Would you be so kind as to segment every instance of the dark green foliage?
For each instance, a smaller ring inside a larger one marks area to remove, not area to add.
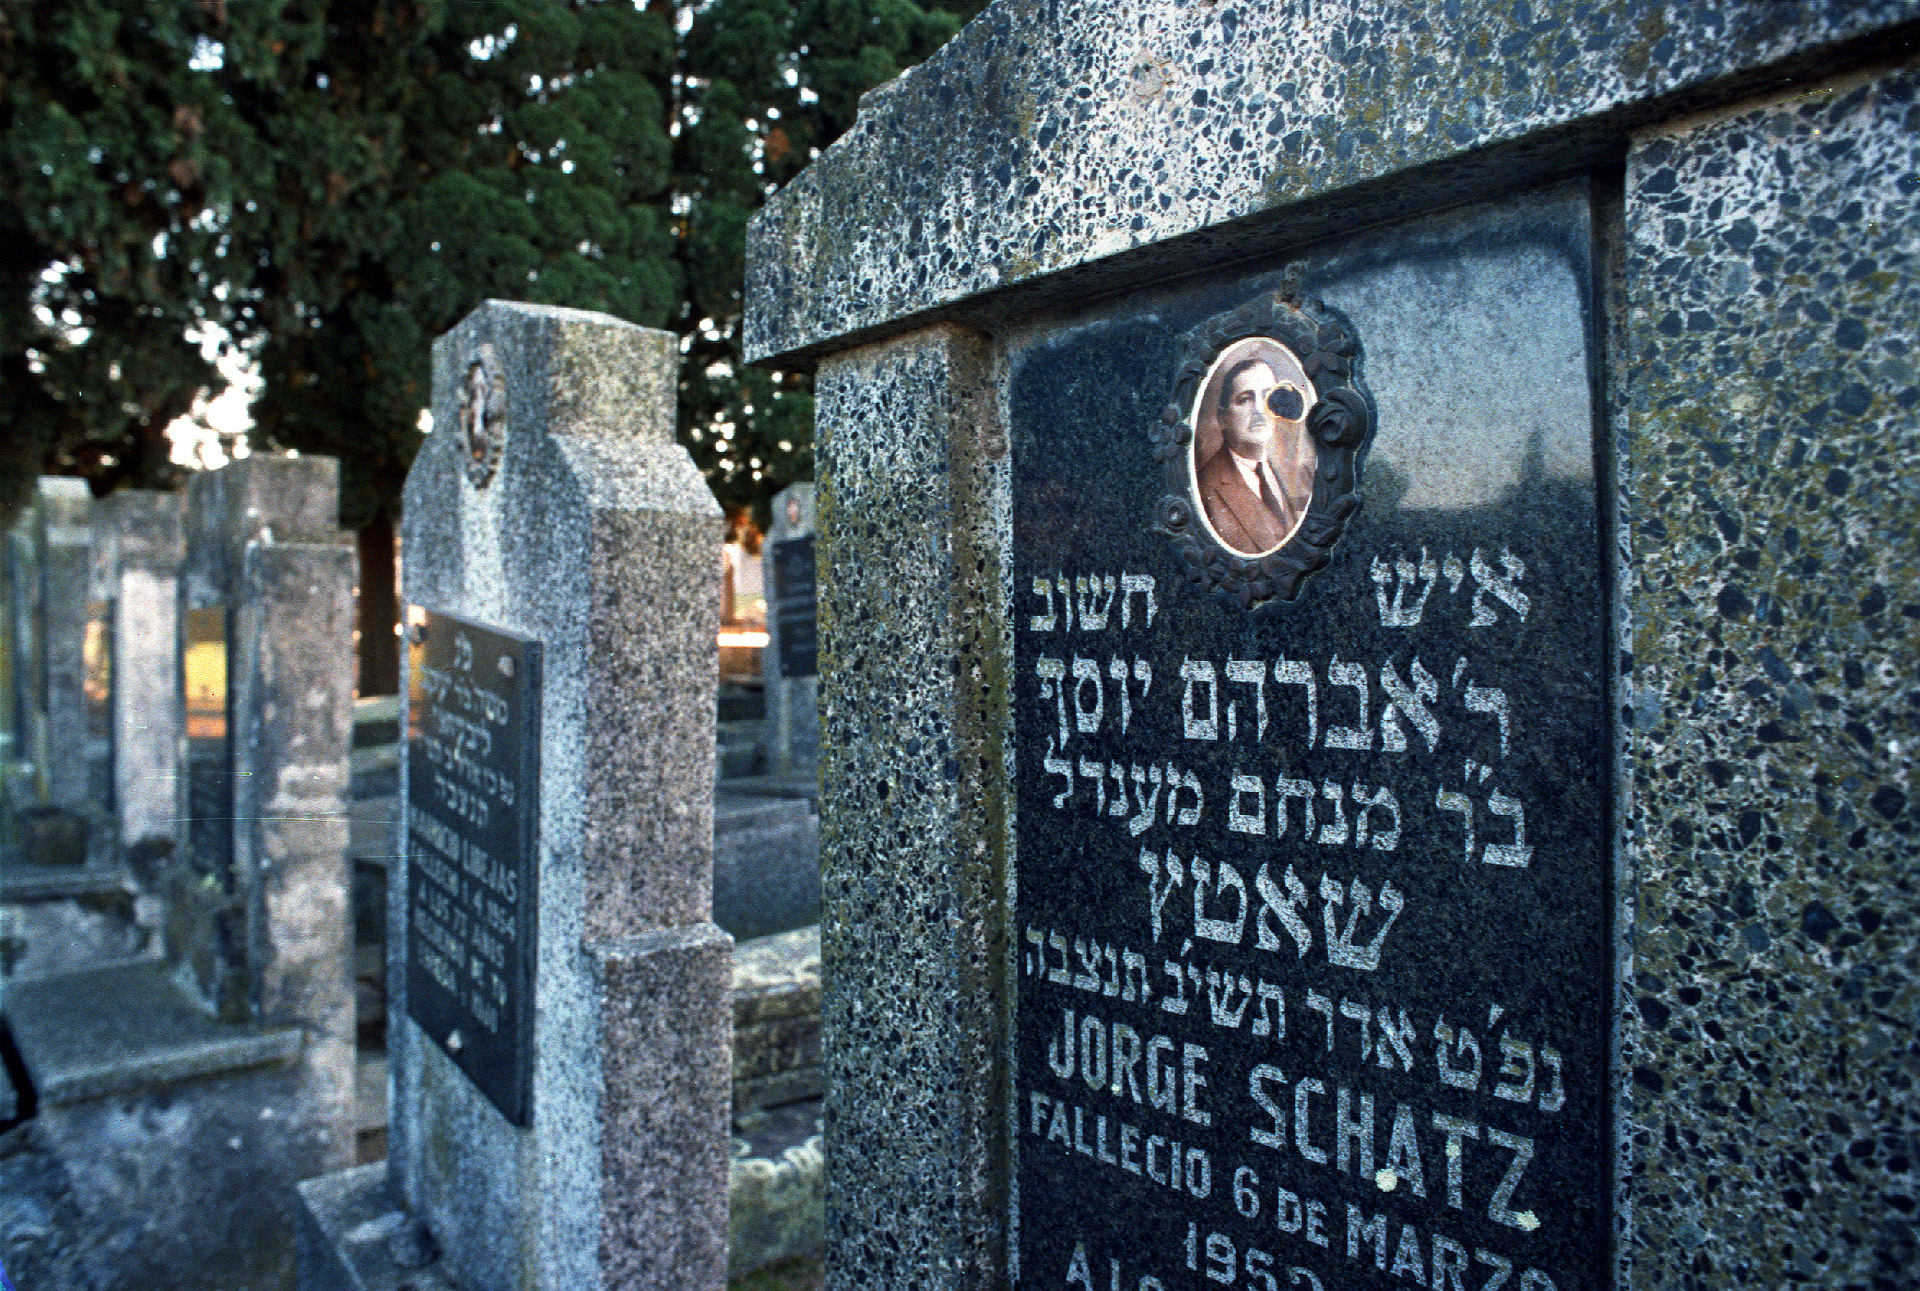
[[[430,341],[489,296],[592,308],[683,334],[682,434],[725,505],[761,509],[777,488],[811,474],[811,401],[805,381],[742,371],[738,357],[743,232],[750,213],[853,121],[860,93],[932,53],[985,0],[643,0],[278,0],[228,7],[227,0],[0,0],[0,413],[9,424],[0,490],[43,470],[87,473],[101,486],[164,479],[167,423],[219,379],[182,334],[194,321],[216,322],[258,355],[266,387],[254,410],[257,442],[341,457],[344,523],[393,512],[428,394]],[[49,284],[48,265],[75,266]]]

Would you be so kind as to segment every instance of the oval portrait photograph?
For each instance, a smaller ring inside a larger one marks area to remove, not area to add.
[[[1228,345],[1215,357],[1196,393],[1190,423],[1193,428],[1190,462],[1195,508],[1224,547],[1247,556],[1261,555],[1281,547],[1298,527],[1310,507],[1318,454],[1305,422],[1317,395],[1297,356],[1287,345],[1267,336],[1249,336]]]

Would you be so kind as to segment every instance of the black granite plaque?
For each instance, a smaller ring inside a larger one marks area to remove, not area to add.
[[[527,1125],[530,1102],[532,985],[536,928],[540,645],[536,641],[429,610],[413,629],[407,733],[407,1012],[514,1125]]]
[[[1021,333],[1010,342],[1017,823],[1015,1068],[1019,1284],[1101,1291],[1399,1287],[1600,1291],[1609,1241],[1610,756],[1605,711],[1606,622],[1594,471],[1590,224],[1583,188],[1561,188],[1518,212],[1451,215]],[[1271,448],[1272,478],[1213,461],[1240,385],[1305,440]],[[1344,384],[1354,413],[1316,444],[1318,399]],[[1279,335],[1274,297],[1295,299],[1327,325]],[[1328,447],[1357,424],[1376,429],[1347,456]],[[1224,511],[1262,496],[1273,518]],[[1333,505],[1357,477],[1357,508]]]
[[[190,862],[198,876],[215,880],[221,891],[232,891],[233,799],[228,672],[231,608],[217,604],[187,608],[184,617],[181,663],[186,737],[186,803]]]
[[[773,577],[774,611],[778,633],[778,651],[781,676],[790,679],[817,675],[817,619],[816,568],[813,535],[773,543]]]

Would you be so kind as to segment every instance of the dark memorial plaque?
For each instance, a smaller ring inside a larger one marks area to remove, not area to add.
[[[527,1125],[530,1104],[532,983],[536,926],[540,643],[428,610],[412,638],[407,737],[407,1014],[435,1041],[514,1126]]]
[[[1015,1121],[1019,1285],[1108,1291],[1400,1287],[1601,1291],[1610,1243],[1608,1057],[1613,938],[1604,565],[1597,527],[1590,217],[1583,187],[1569,185],[1513,211],[1470,210],[1033,328],[1009,339],[1017,794]]]
[[[817,579],[813,535],[773,543],[773,608],[777,627],[780,675],[785,678],[817,676]]]
[[[232,892],[233,818],[230,701],[228,680],[230,607],[217,604],[186,609],[181,660],[186,739],[186,801],[190,863],[199,877],[214,879],[222,892]]]

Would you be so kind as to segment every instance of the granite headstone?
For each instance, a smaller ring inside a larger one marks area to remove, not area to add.
[[[819,738],[814,485],[802,483],[783,489],[773,500],[773,523],[764,545],[767,573],[769,646],[762,655],[767,728],[767,767],[772,776],[811,780],[817,772]]]
[[[817,369],[828,1285],[1180,1287],[1899,1285],[1918,1257],[1910,1212],[1913,1054],[1897,1020],[1916,990],[1914,925],[1897,915],[1915,847],[1900,692],[1920,575],[1898,464],[1912,452],[1906,331],[1920,269],[1900,207],[1913,160],[1913,70],[1878,61],[1912,44],[1916,6],[1661,8],[1615,3],[1381,14],[1375,7],[1047,6],[1002,0],[929,61],[866,97],[856,126],[758,215],[749,235],[749,356]]]
[[[360,1285],[383,1256],[355,1240],[362,1212],[391,1216],[431,1254],[432,1275],[477,1288],[717,1287],[726,1279],[731,939],[711,922],[717,602],[711,573],[721,536],[720,509],[672,431],[677,351],[671,336],[587,312],[495,301],[484,304],[435,344],[434,427],[407,477],[401,585],[414,643],[405,666],[408,702],[402,798],[408,813],[388,894],[390,1119],[387,1168],[309,1182],[308,1286]]]

